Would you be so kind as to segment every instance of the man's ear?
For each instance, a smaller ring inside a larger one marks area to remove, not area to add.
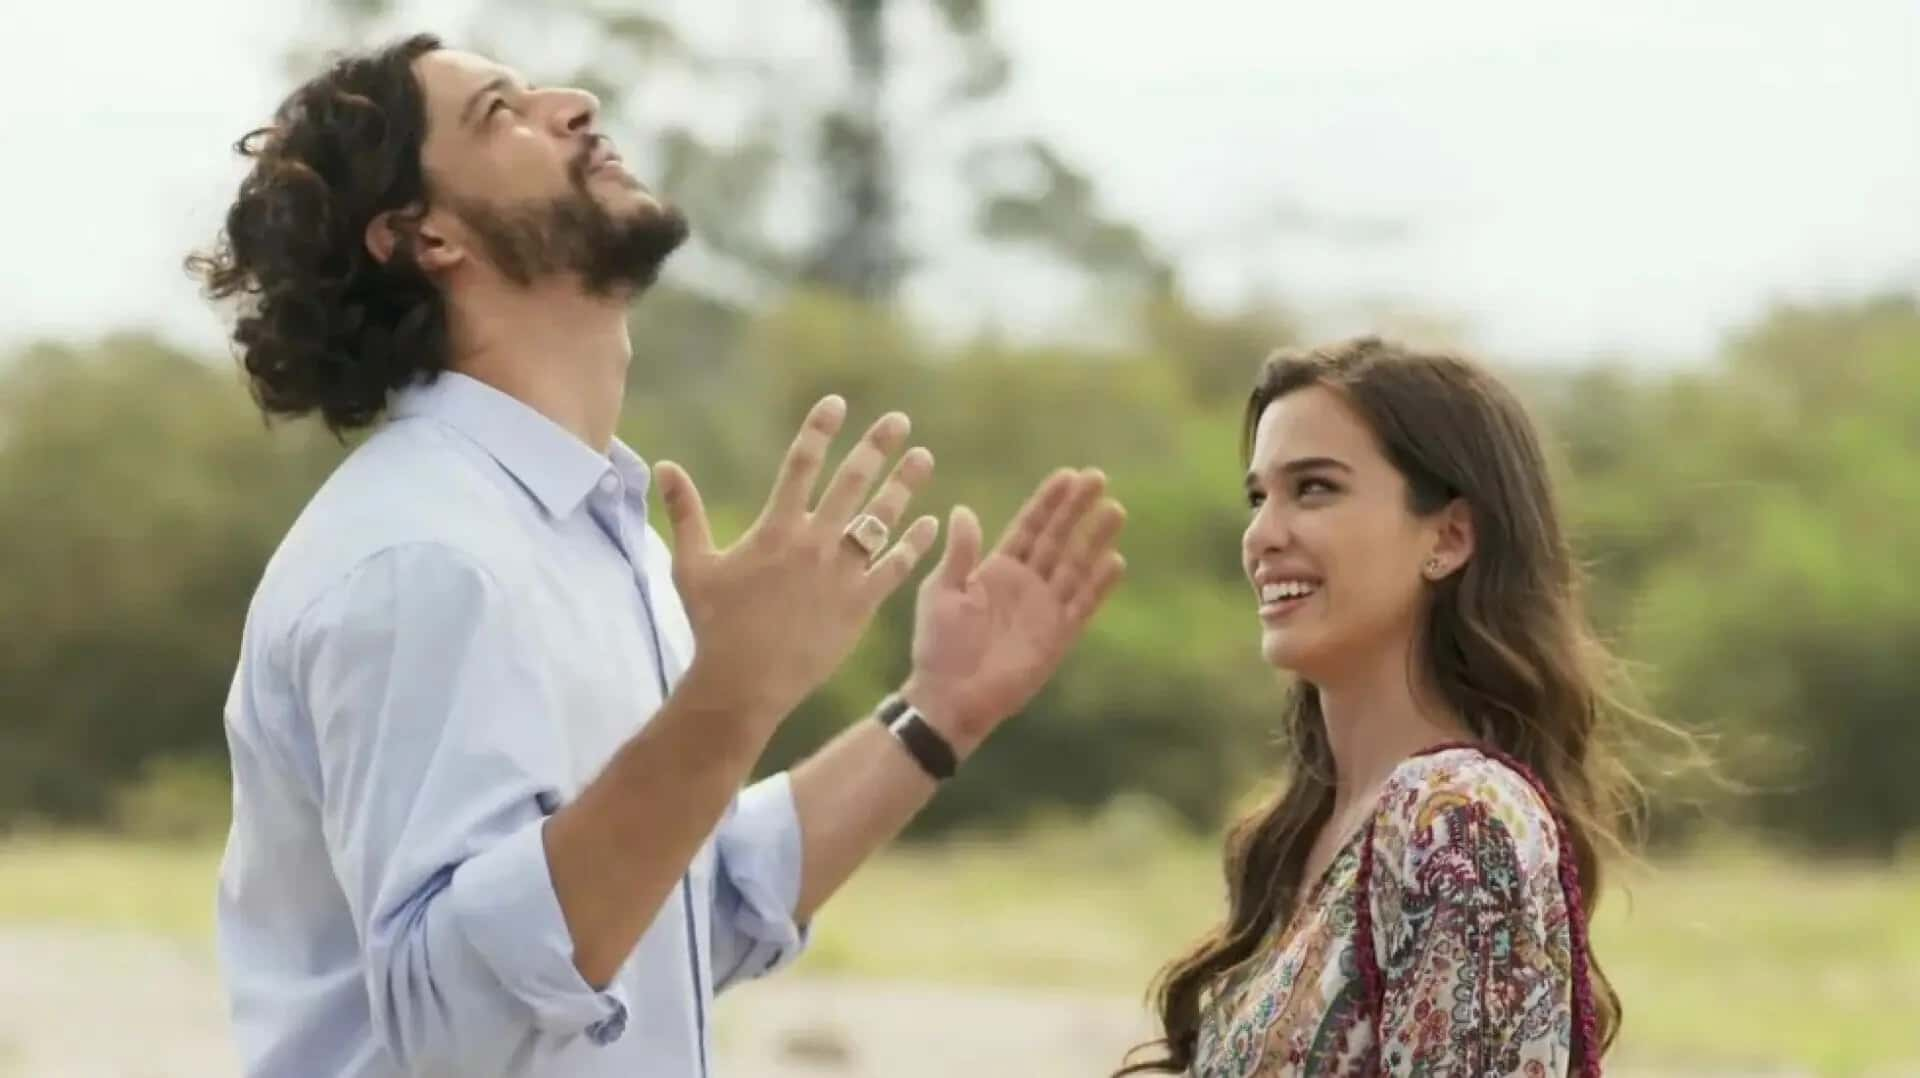
[[[424,273],[433,274],[443,272],[458,264],[464,257],[463,251],[441,234],[439,229],[418,206],[397,210],[382,211],[370,220],[364,234],[365,247],[374,259],[384,265],[397,254],[406,254]]]
[[[378,213],[368,223],[363,236],[365,248],[375,261],[383,265],[389,262],[400,242],[396,219],[399,212],[390,210]]]

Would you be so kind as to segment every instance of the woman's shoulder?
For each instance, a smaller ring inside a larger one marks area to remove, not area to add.
[[[1403,874],[1409,882],[1423,875],[1427,864],[1448,850],[1478,860],[1491,856],[1510,863],[1524,876],[1555,869],[1559,856],[1559,837],[1554,815],[1540,791],[1518,768],[1481,749],[1462,745],[1410,757],[1394,770],[1383,788],[1375,821],[1376,861],[1383,867]]]

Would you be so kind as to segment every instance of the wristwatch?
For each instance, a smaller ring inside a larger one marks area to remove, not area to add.
[[[937,781],[944,781],[956,773],[957,759],[949,741],[930,725],[919,711],[896,693],[884,698],[876,713],[876,718],[905,748],[923,770]]]

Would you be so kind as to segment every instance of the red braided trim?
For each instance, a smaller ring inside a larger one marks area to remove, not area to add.
[[[1370,894],[1374,862],[1374,834],[1377,813],[1366,823],[1356,875],[1356,908],[1355,915],[1356,949],[1364,994],[1374,1012],[1375,1054],[1376,1062],[1384,1062],[1385,1056],[1382,1022],[1384,1015],[1384,978],[1378,964],[1373,929]]]
[[[1592,997],[1587,916],[1584,907],[1583,892],[1568,827],[1559,806],[1536,775],[1526,765],[1497,748],[1470,742],[1451,742],[1429,747],[1412,755],[1418,757],[1461,748],[1473,750],[1504,765],[1525,779],[1549,810],[1558,833],[1558,875],[1568,907],[1570,941],[1572,948],[1573,1001],[1576,1043],[1584,1048],[1581,1078],[1600,1078],[1601,1072],[1597,1010]],[[1370,904],[1365,890],[1371,866],[1371,822],[1367,848],[1363,853],[1360,882],[1362,908],[1357,922],[1371,929]],[[1363,937],[1369,944],[1362,966],[1363,976],[1371,967],[1373,980],[1368,983],[1369,998],[1377,1001],[1376,1020],[1384,1008],[1384,991],[1374,995],[1374,985],[1380,977],[1369,937]]]

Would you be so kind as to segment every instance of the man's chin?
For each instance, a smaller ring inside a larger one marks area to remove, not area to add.
[[[684,216],[676,207],[657,196],[639,181],[623,174],[607,176],[604,190],[595,192],[596,199],[611,218],[618,222],[652,229],[656,228],[684,232],[686,227]]]
[[[634,211],[635,221],[647,231],[653,234],[665,249],[663,256],[681,246],[691,233],[689,223],[684,213],[677,207],[648,193],[642,193],[639,202]]]
[[[617,208],[601,204],[614,225],[614,239],[597,252],[586,274],[587,287],[591,292],[607,294],[618,292],[634,295],[644,291],[654,283],[663,264],[688,238],[689,230],[684,214],[670,204],[647,195]]]

